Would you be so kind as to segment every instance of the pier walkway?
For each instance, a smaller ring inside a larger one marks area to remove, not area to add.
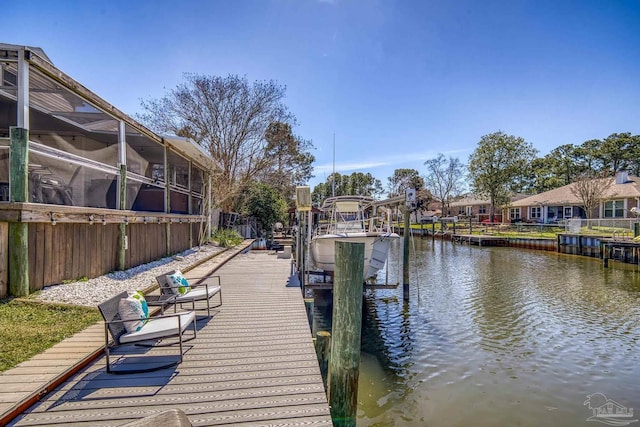
[[[144,374],[106,375],[103,355],[48,394],[12,421],[10,425],[24,426],[65,425],[117,426],[173,408],[184,410],[193,425],[237,425],[250,426],[267,425],[290,426],[298,425],[325,426],[332,425],[300,289],[285,287],[290,270],[290,261],[264,251],[253,251],[235,257],[214,273],[222,279],[223,304],[210,319],[198,319],[198,337],[184,345],[188,348],[183,363],[173,368]],[[211,265],[205,263],[187,273],[187,277],[200,277],[212,271]],[[174,354],[176,349],[170,347],[158,350]],[[88,335],[101,336],[91,327]]]

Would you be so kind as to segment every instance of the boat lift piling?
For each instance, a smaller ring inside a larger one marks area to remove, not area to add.
[[[404,215],[403,242],[403,299],[408,302],[409,298],[409,287],[410,275],[409,271],[410,264],[409,253],[411,232],[410,219],[411,212],[416,209],[416,190],[411,188],[405,190],[405,211]]]
[[[305,289],[309,282],[308,267],[308,262],[309,248],[312,230],[311,199],[311,192],[309,186],[296,186],[296,207],[298,218],[298,227],[296,235],[296,265],[301,284],[301,288],[303,296],[305,295]]]

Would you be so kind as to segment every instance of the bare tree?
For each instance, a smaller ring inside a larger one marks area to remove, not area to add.
[[[264,154],[267,146],[265,133],[269,125],[274,122],[294,123],[295,119],[283,103],[286,88],[273,81],[257,81],[250,84],[246,78],[233,75],[222,77],[193,74],[184,74],[185,81],[161,98],[141,102],[146,112],[140,116],[141,120],[155,131],[190,138],[207,149],[214,161],[214,166],[210,172],[214,179],[212,191],[217,204],[225,211],[236,211],[241,203],[240,196],[251,180],[271,165],[271,159]]]
[[[425,186],[431,193],[441,204],[441,212],[445,213],[445,207],[455,198],[462,194],[464,187],[464,181],[463,166],[459,159],[451,157],[447,159],[443,154],[439,153],[436,158],[428,160],[424,162],[427,168],[427,174],[425,177]]]
[[[570,189],[572,194],[580,200],[585,211],[586,218],[589,219],[592,217],[592,213],[600,204],[605,198],[615,196],[615,194],[609,194],[609,189],[613,186],[614,179],[601,174],[597,175],[593,173],[585,173],[576,181],[572,185]]]

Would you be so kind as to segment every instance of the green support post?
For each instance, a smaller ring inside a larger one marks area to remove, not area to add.
[[[9,294],[16,297],[28,296],[29,292],[29,270],[28,247],[28,224],[21,222],[10,222],[9,227],[9,290]],[[29,138],[27,129],[15,127],[10,127],[10,201],[19,203],[28,202],[28,154]]]
[[[331,356],[329,362],[329,379],[328,384],[331,413],[334,426],[356,426],[357,400],[360,353],[363,290],[364,258],[364,244],[344,241],[336,241],[335,246],[335,264],[331,350]]]

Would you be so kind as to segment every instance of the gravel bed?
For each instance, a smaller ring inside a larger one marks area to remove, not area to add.
[[[210,245],[190,249],[170,257],[167,257],[123,271],[116,271],[103,276],[83,281],[46,286],[34,299],[49,302],[62,303],[94,307],[121,292],[129,290],[144,290],[156,283],[155,277],[166,271],[173,270],[181,270],[194,264],[198,261],[223,250],[223,248]]]

